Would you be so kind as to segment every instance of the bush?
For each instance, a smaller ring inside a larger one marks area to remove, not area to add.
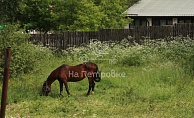
[[[7,25],[7,27],[2,30],[0,30],[0,70],[1,74],[3,71],[3,67],[4,63],[5,47],[7,46],[11,46],[12,48],[11,62],[10,69],[10,75],[13,77],[23,73],[28,73],[33,70],[40,61],[46,58],[48,58],[51,56],[48,54],[51,54],[48,49],[43,49],[42,47],[33,45],[33,44],[28,43],[28,40],[30,36],[31,35],[23,33],[24,30],[20,30],[19,27],[19,25]],[[2,75],[1,76],[2,78]]]
[[[146,39],[141,42],[141,44],[134,43],[132,44],[128,41],[125,39],[119,43],[117,42],[108,42],[98,43],[97,45],[94,43],[90,43],[90,45],[88,46],[75,48],[71,48],[72,51],[69,51],[71,55],[69,59],[76,61],[79,61],[79,57],[82,55],[86,54],[87,55],[89,59],[93,59],[91,58],[97,59],[98,57],[93,53],[96,52],[92,49],[94,49],[98,51],[104,51],[101,48],[105,49],[105,52],[108,54],[102,55],[103,60],[104,59],[115,59],[116,61],[115,65],[136,66],[140,66],[144,65],[161,63],[165,63],[169,61],[174,62],[174,63],[183,65],[186,68],[190,68],[193,72],[193,59],[194,45],[194,41],[187,37],[186,38],[180,37],[176,37],[172,40],[168,39],[167,40],[161,39],[154,40]],[[100,62],[93,60],[91,60],[95,62],[100,63]]]

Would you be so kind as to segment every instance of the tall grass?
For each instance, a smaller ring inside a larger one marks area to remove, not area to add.
[[[6,116],[11,117],[9,116],[17,117],[15,116],[25,117],[29,116],[34,117],[96,117],[192,117],[193,113],[193,103],[194,99],[193,94],[193,71],[194,66],[193,63],[194,58],[193,54],[194,50],[194,41],[188,38],[185,39],[178,37],[173,40],[167,42],[163,40],[144,40],[141,45],[135,43],[131,44],[128,40],[123,40],[120,44],[116,43],[105,43],[95,42],[85,46],[84,47],[70,48],[59,55],[54,54],[40,47],[36,47],[36,53],[40,51],[45,55],[50,55],[49,57],[43,56],[37,63],[30,73],[22,74],[14,78],[10,78],[8,97],[8,103],[6,112]],[[57,81],[52,84],[52,91],[47,97],[43,96],[40,96],[42,85],[50,73],[56,68],[62,64],[76,65],[83,62],[79,59],[85,54],[89,60],[97,64],[99,68],[106,76],[103,76],[101,82],[95,84],[95,94],[85,97],[88,87],[88,82],[87,78],[82,81],[74,83],[68,83],[71,96],[67,96],[66,91],[63,92],[63,97],[59,95],[59,84]],[[118,73],[125,73],[125,76],[108,76],[105,74],[113,72]],[[96,58],[96,54],[93,47],[101,52],[103,50],[107,53]],[[109,63],[108,59],[115,59],[114,63]],[[101,58],[106,60],[98,60]]]

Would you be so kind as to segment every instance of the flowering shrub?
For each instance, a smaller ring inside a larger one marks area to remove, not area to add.
[[[183,66],[188,68],[188,67],[193,70],[193,59],[194,45],[194,41],[187,37],[185,38],[181,37],[177,37],[172,40],[168,39],[166,40],[162,39],[158,39],[154,40],[146,39],[141,42],[141,44],[138,44],[134,42],[133,44],[129,41],[125,39],[120,42],[121,43],[115,42],[102,42],[104,43],[99,42],[96,46],[96,42],[90,44],[83,47],[71,48],[67,49],[70,55],[69,59],[75,61],[79,61],[79,57],[84,54],[90,59],[94,59],[89,61],[91,61],[100,63],[104,59],[115,59],[116,61],[115,65],[136,66],[147,65],[145,64],[164,63],[168,61],[176,62],[174,63],[185,65]],[[103,50],[107,53],[103,55],[102,54],[101,61],[98,61],[97,56],[99,55],[95,55],[94,53],[93,47],[96,51],[101,51]]]

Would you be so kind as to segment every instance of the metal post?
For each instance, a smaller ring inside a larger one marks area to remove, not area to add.
[[[11,47],[6,47],[5,63],[4,72],[3,86],[2,91],[1,106],[0,118],[5,118],[6,103],[7,95],[8,87],[9,73],[10,68],[11,54]]]

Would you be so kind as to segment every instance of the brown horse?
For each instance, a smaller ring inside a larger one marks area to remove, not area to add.
[[[52,72],[44,83],[43,86],[42,91],[43,95],[46,95],[46,97],[51,90],[51,84],[56,80],[58,80],[60,84],[60,95],[62,94],[63,88],[63,83],[64,83],[67,93],[68,94],[70,95],[67,82],[75,82],[83,80],[86,77],[88,77],[89,83],[89,89],[87,93],[88,96],[90,93],[91,87],[92,89],[92,94],[94,94],[94,88],[95,84],[94,81],[99,82],[101,79],[100,74],[102,73],[98,72],[98,68],[96,64],[89,62],[88,62],[74,66],[70,66],[65,64],[63,65],[62,65],[56,69]]]

